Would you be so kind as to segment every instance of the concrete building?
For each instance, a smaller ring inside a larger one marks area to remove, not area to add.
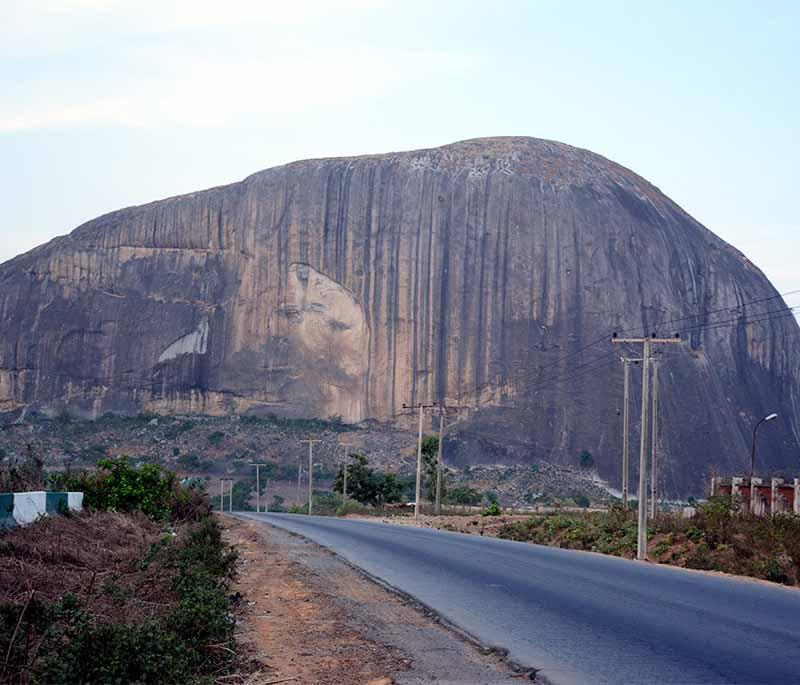
[[[739,477],[735,476],[730,478],[714,477],[711,482],[711,495],[730,496],[740,501],[743,508],[759,516],[780,512],[793,512],[800,515],[800,478],[794,478],[792,482],[787,482],[781,478],[771,478],[768,482],[761,478]]]

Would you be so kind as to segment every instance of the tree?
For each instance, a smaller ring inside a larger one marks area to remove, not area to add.
[[[388,474],[377,472],[368,466],[368,458],[363,455],[354,453],[349,455],[352,463],[347,464],[348,484],[348,498],[353,499],[363,504],[375,505],[398,502],[402,500],[403,484],[395,474]],[[343,493],[343,469],[340,467],[336,475],[333,490],[339,493]]]
[[[465,486],[460,486],[455,488],[454,488],[448,492],[447,501],[448,503],[466,506],[476,506],[480,504],[482,499],[481,493],[477,490],[473,488]]]
[[[585,450],[581,452],[579,459],[580,467],[583,469],[590,469],[594,467],[594,460],[590,452]]]
[[[425,436],[422,443],[423,496],[429,501],[435,501],[438,454],[438,436]],[[443,499],[446,495],[445,473],[443,469],[441,477],[441,492]]]
[[[247,479],[234,483],[232,495],[233,501],[233,509],[239,511],[251,511],[254,509],[249,501],[255,490],[255,480]]]

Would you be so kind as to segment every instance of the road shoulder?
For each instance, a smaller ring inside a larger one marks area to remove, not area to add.
[[[237,588],[247,603],[238,632],[264,666],[264,682],[309,683],[339,685],[371,685],[439,683],[523,683],[529,676],[513,672],[498,656],[484,653],[384,588],[371,582],[334,554],[309,541],[268,525],[229,517],[224,518],[226,540],[238,547],[241,556]]]

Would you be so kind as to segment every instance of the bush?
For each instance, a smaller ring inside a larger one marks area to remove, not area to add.
[[[484,509],[481,513],[482,516],[498,516],[502,514],[502,512],[499,506],[497,500],[492,501],[490,505]]]
[[[621,556],[632,556],[636,548],[636,521],[631,513],[618,506],[610,509],[607,513],[567,514],[557,514],[534,516],[526,521],[507,524],[500,529],[499,537],[567,548],[593,551]]]
[[[76,476],[65,474],[54,477],[54,483],[59,489],[84,492],[84,505],[91,509],[124,512],[140,511],[150,518],[157,520],[168,519],[172,510],[173,496],[176,486],[174,474],[154,464],[144,464],[138,468],[131,467],[126,457],[122,457],[115,459],[105,459],[98,462],[99,473],[83,473]]]
[[[345,516],[349,514],[358,514],[367,512],[368,510],[365,506],[356,501],[347,499],[347,501],[341,504],[336,511],[336,516]]]
[[[208,441],[212,446],[218,447],[223,441],[225,437],[225,433],[220,431],[215,431],[208,435]]]
[[[363,504],[378,506],[387,503],[401,502],[406,483],[397,478],[396,474],[379,472],[369,467],[367,456],[353,453],[349,455],[352,461],[347,467],[348,481],[348,496]],[[333,491],[342,494],[344,474],[340,467],[334,482]]]
[[[98,472],[86,472],[51,474],[49,487],[63,491],[79,491],[84,493],[84,505],[88,510],[127,512],[140,511],[150,519],[162,521],[199,520],[210,512],[210,503],[202,491],[192,487],[181,487],[174,474],[155,464],[143,464],[137,468],[130,465],[126,457],[98,461]]]
[[[460,486],[449,490],[446,497],[445,502],[449,504],[453,504],[465,506],[476,506],[481,503],[482,497],[480,492],[473,488],[465,486]]]
[[[228,590],[235,571],[236,551],[224,544],[217,521],[208,515],[197,523],[179,524],[175,533],[155,538],[159,526],[145,519],[125,518],[108,519],[110,514],[83,515],[72,521],[50,519],[46,528],[31,527],[12,532],[7,545],[0,553],[8,558],[27,549],[40,552],[34,567],[39,570],[24,582],[33,593],[5,592],[4,597],[28,596],[27,602],[0,602],[0,652],[8,656],[5,672],[0,673],[1,682],[33,682],[57,685],[94,683],[210,683],[234,670],[235,646]],[[94,533],[99,546],[111,546],[114,559],[103,583],[74,582],[87,572],[81,565],[65,564],[65,552],[53,541],[41,536],[60,532],[74,537]],[[39,566],[73,575],[68,579],[51,580],[53,575]],[[61,586],[76,586],[81,595],[59,592]],[[148,548],[138,549],[144,539],[152,542]]]

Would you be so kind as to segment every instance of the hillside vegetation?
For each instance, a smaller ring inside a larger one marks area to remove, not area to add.
[[[662,514],[649,524],[649,542],[648,555],[651,560],[687,568],[717,571],[763,579],[793,586],[800,584],[800,516],[787,512],[777,513],[770,516],[756,517],[742,510],[738,503],[726,497],[714,497],[698,506],[696,516],[690,519]],[[591,551],[631,558],[636,554],[637,523],[635,513],[616,506],[606,513],[558,514],[531,517],[526,520],[508,523],[497,530],[497,537],[573,549]]]
[[[219,526],[210,512],[210,502],[200,490],[178,486],[173,474],[153,464],[134,469],[123,459],[101,461],[99,471],[57,476],[55,487],[85,491],[86,512],[45,518],[29,526],[0,533],[0,653],[6,656],[0,668],[0,683],[59,683],[211,683],[226,675],[226,682],[236,682],[246,667],[235,646],[233,608],[228,592],[234,573],[235,551],[223,543]]]

